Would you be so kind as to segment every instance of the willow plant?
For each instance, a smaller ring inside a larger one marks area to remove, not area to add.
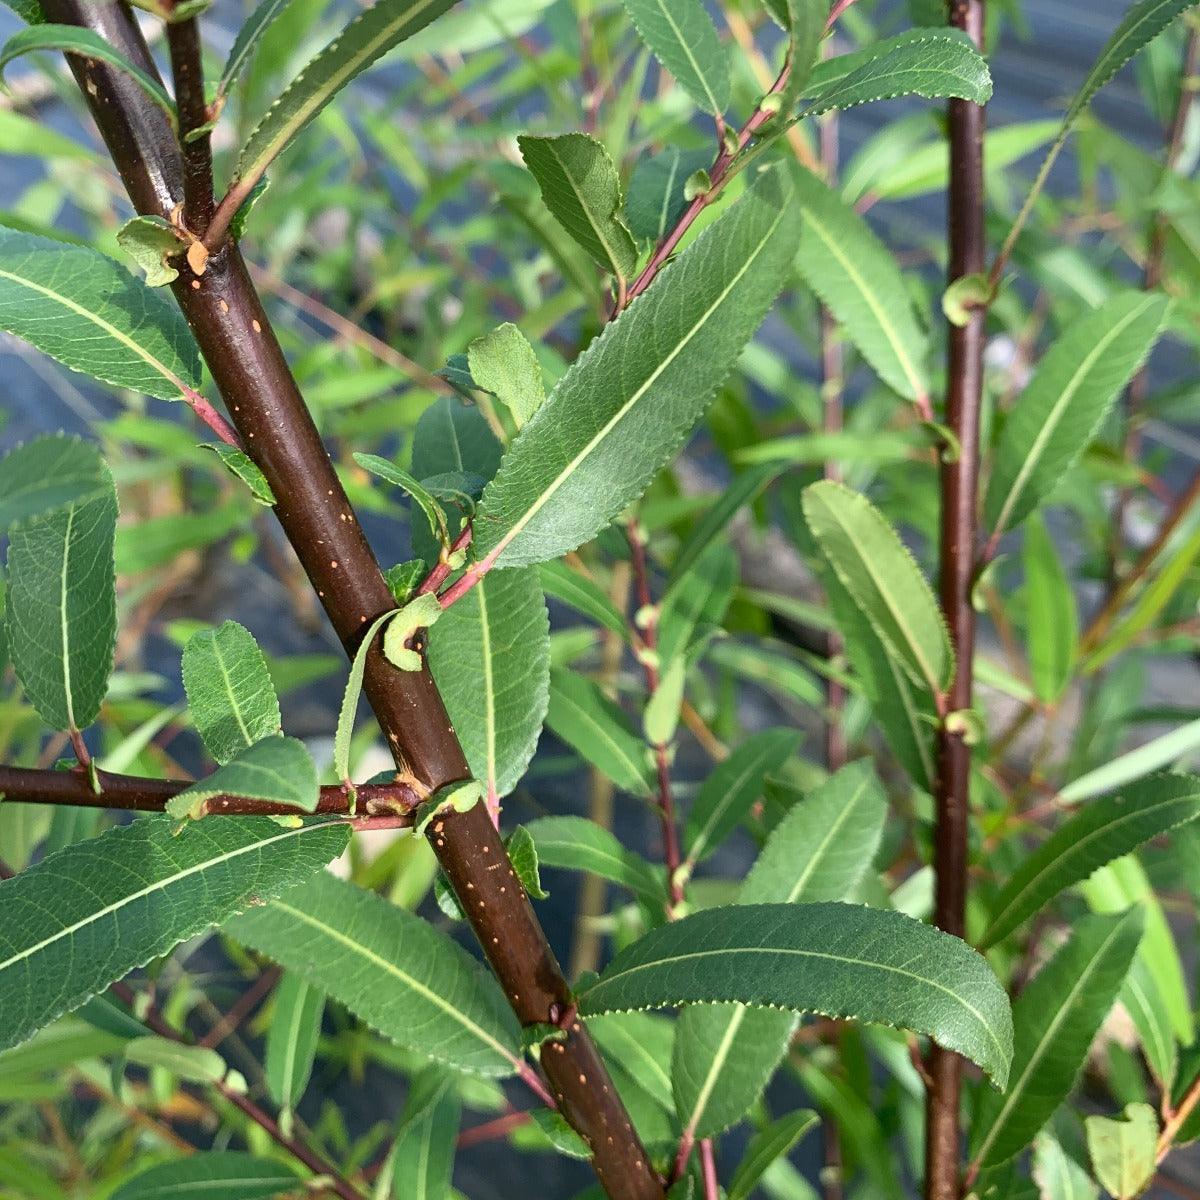
[[[116,415],[10,446],[0,465],[0,524],[7,539],[0,714],[0,1107],[0,1189],[24,1197],[452,1197],[455,1150],[487,1160],[496,1143],[585,1160],[612,1200],[813,1195],[790,1152],[821,1130],[825,1197],[1136,1197],[1200,1129],[1200,1060],[1179,938],[1194,938],[1200,780],[1174,769],[1200,742],[1194,708],[1144,705],[1146,664],[1195,650],[1200,479],[1174,494],[1146,432],[1194,411],[1194,386],[1160,388],[1144,364],[1160,337],[1195,348],[1195,30],[1186,0],[1136,0],[1062,116],[987,131],[988,45],[1002,29],[977,0],[893,10],[845,0],[732,0],[716,15],[698,0],[453,5],[451,0],[377,0],[349,20],[309,0],[261,0],[219,63],[210,0],[9,0],[25,23],[0,50],[0,65],[41,54],[0,116],[0,150],[44,165],[0,214],[0,329],[107,388]],[[346,658],[276,655],[277,637],[177,600],[224,569],[274,581],[279,624],[332,631]],[[1134,149],[1088,113],[1093,96],[1139,53],[1138,80],[1165,137],[1158,156]],[[404,1109],[361,1129],[325,1090],[369,1062],[403,1080]],[[898,264],[892,201],[945,194],[948,236]],[[325,730],[284,728],[280,696],[337,671],[344,682]],[[578,938],[565,973],[543,933],[543,872],[564,899],[579,872]],[[904,96],[911,100],[850,158],[839,152],[839,111]],[[564,758],[571,779],[588,779],[587,812],[552,801],[518,824]],[[38,96],[67,98],[110,158],[37,117]],[[1080,169],[1077,197],[1044,186],[1069,141]],[[185,696],[144,666],[164,633]],[[1022,189],[1004,169],[1041,148],[1043,165]],[[400,530],[409,552],[394,565],[371,549]],[[1176,727],[1127,749],[1135,726],[1154,718]],[[48,392],[74,387],[30,357]],[[546,725],[561,751],[533,757]]]

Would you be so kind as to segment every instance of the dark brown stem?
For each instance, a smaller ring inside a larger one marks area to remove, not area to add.
[[[950,712],[971,707],[975,617],[970,594],[976,556],[980,401],[982,386],[985,308],[971,309],[965,325],[948,325],[949,349],[946,421],[959,443],[961,453],[941,468],[940,600],[957,657],[946,706]],[[965,935],[971,752],[962,735],[942,728],[938,731],[934,860],[935,878],[934,924],[959,938]],[[950,179],[949,184],[949,282],[984,270],[984,194],[983,169],[984,107],[956,98],[949,102]],[[925,1200],[958,1200],[960,1193],[960,1108],[962,1061],[957,1054],[932,1045],[928,1065]],[[965,31],[982,52],[984,0],[951,0],[950,24]]]
[[[202,1047],[212,1048],[217,1046],[232,1034],[237,1031],[277,983],[282,971],[274,965],[261,972],[253,982],[221,1018],[198,1043]]]
[[[172,288],[248,453],[262,471],[276,498],[275,512],[347,652],[353,655],[371,621],[396,605],[330,461],[236,246],[223,242],[198,276],[186,263]],[[507,864],[505,847],[483,804],[465,813],[452,813],[431,823],[428,838],[521,1024],[549,1023],[551,1009],[566,1011],[571,993],[524,890]],[[664,1191],[589,1035],[577,1021],[542,1059],[560,1111],[590,1146],[599,1181],[613,1200],[661,1200]],[[181,166],[174,136],[160,111],[124,76],[105,65],[72,57],[71,64],[137,211],[169,216],[181,187]],[[398,765],[430,791],[471,775],[429,670],[400,671],[388,664],[377,644],[367,655],[363,687]],[[155,70],[142,37],[124,8],[75,0],[45,0],[49,19],[93,28],[146,71]]]
[[[200,34],[197,18],[193,16],[177,21],[168,21],[166,31],[179,123],[179,137],[183,167],[183,221],[187,229],[197,237],[203,237],[213,216],[214,205],[212,157],[209,132],[196,133],[211,120],[205,98]]]
[[[141,778],[96,771],[101,791],[94,792],[86,772],[43,770],[0,765],[0,791],[6,803],[31,803],[146,812],[164,812],[167,802],[191,785],[187,782]],[[358,810],[369,823],[374,818],[391,819],[402,815],[405,824],[412,825],[410,811],[420,803],[420,793],[404,782],[381,785],[358,785]],[[221,796],[207,800],[208,815],[296,815],[295,807],[239,797]],[[320,814],[350,816],[350,797],[342,785],[322,786],[316,812]]]

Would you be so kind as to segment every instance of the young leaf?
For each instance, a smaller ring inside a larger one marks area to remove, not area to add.
[[[123,1046],[123,1054],[126,1060],[134,1064],[168,1071],[184,1082],[211,1083],[224,1079],[228,1069],[224,1060],[217,1051],[209,1047],[186,1044],[153,1034],[132,1039]]]
[[[713,154],[708,150],[685,150],[676,145],[669,145],[656,154],[644,154],[634,166],[625,201],[625,211],[628,227],[635,237],[655,242],[661,241],[674,226],[683,212],[687,202],[684,193],[686,181],[697,171],[712,164]]]
[[[498,1077],[512,1073],[521,1044],[517,1022],[496,983],[462,948],[420,918],[352,884],[323,873],[266,906],[249,911],[228,925],[229,934],[272,958],[349,1009],[378,1032],[410,1050],[463,1071]]]
[[[533,416],[545,398],[541,367],[532,347],[516,325],[506,322],[489,333],[471,342],[468,348],[468,359],[471,375],[476,386],[493,394],[510,409],[518,431]]]
[[[694,864],[707,858],[738,825],[754,802],[761,797],[766,778],[780,769],[799,747],[800,734],[789,730],[775,728],[747,737],[730,755],[711,772],[700,789],[687,817],[684,838],[688,862]]]
[[[1155,1174],[1158,1131],[1158,1121],[1152,1106],[1143,1102],[1126,1105],[1123,1119],[1098,1116],[1087,1117],[1084,1122],[1088,1146],[1096,1178],[1115,1200],[1132,1200],[1144,1191]]]
[[[625,887],[652,907],[660,907],[665,893],[662,882],[645,860],[623,846],[613,834],[585,818],[570,816],[551,816],[530,821],[524,827],[534,841],[540,863],[545,866],[588,871],[602,878]]]
[[[880,843],[887,802],[868,762],[860,762],[843,768],[790,810],[776,827],[738,894],[738,904],[810,902],[847,899],[869,868]],[[672,1074],[676,1107],[681,1123],[697,1137],[711,1136],[738,1121],[757,1100],[785,1053],[797,1022],[792,1014],[735,1005],[695,1005],[683,1010],[678,1021]]]
[[[231,817],[187,826],[177,834],[172,818],[153,815],[68,847],[0,885],[0,900],[7,915],[0,950],[0,1007],[5,1012],[0,1048],[16,1045],[43,1026],[182,941],[224,920],[255,898],[263,901],[312,874],[344,850],[350,835],[345,825],[317,821],[284,830],[268,818]]]
[[[434,537],[443,550],[448,548],[451,540],[445,514],[441,506],[425,487],[408,472],[389,461],[374,454],[355,452],[353,457],[360,467],[402,490],[411,497],[424,514]]]
[[[256,502],[265,506],[273,506],[277,503],[274,495],[260,468],[241,450],[223,443],[201,443],[201,448],[214,453],[229,472],[246,484]]]
[[[1049,1132],[1042,1132],[1034,1141],[1032,1160],[1032,1177],[1038,1187],[1041,1200],[1098,1200],[1099,1189],[1086,1170],[1067,1154],[1059,1142]]]
[[[163,399],[177,399],[200,384],[199,351],[174,301],[134,278],[124,267],[94,250],[0,227],[0,329],[22,338],[70,368],[88,374],[104,382]]]
[[[620,709],[603,695],[597,686],[584,676],[565,670],[551,671],[546,723],[556,736],[571,746],[623,790],[645,797],[652,794],[651,771],[643,739],[633,732]]]
[[[131,219],[117,231],[116,238],[119,245],[145,274],[145,281],[148,287],[159,287],[173,282],[179,275],[178,270],[168,262],[168,258],[182,256],[186,247],[184,240],[171,224],[161,217],[143,216]]]
[[[1000,941],[1067,887],[1088,878],[1098,868],[1133,851],[1147,841],[1200,816],[1200,778],[1163,773],[1125,786],[1120,792],[1094,800],[1056,830],[1039,848],[1025,858],[994,901],[992,920],[979,944],[986,949]]]
[[[542,888],[540,877],[540,862],[536,845],[532,837],[524,826],[519,826],[504,840],[510,862],[522,886],[532,900],[547,900],[549,893]]]
[[[925,367],[927,338],[916,317],[911,297],[892,255],[853,208],[810,172],[798,166],[792,172],[803,217],[797,266],[802,276],[836,318],[843,332],[887,385],[907,400],[928,403],[928,382]]]
[[[954,657],[945,623],[928,584],[912,556],[887,520],[866,498],[838,483],[826,481],[810,485],[803,492],[804,515],[831,568],[888,650],[914,680],[936,695],[946,687],[953,673]]]
[[[259,1158],[243,1151],[198,1151],[185,1157],[161,1163],[139,1173],[119,1186],[111,1195],[111,1200],[255,1200],[266,1200],[295,1191],[303,1183],[290,1167],[275,1159]]]
[[[207,800],[224,795],[287,805],[303,812],[314,812],[319,798],[319,786],[315,764],[305,745],[294,738],[277,735],[267,737],[243,750],[215,771],[170,799],[167,804],[167,812],[178,819],[197,819],[205,814]]]
[[[696,642],[721,624],[731,601],[738,578],[739,564],[731,547],[725,540],[711,543],[685,573],[670,585],[662,597],[659,613],[657,651],[661,664],[669,664],[687,655]]]
[[[548,209],[571,236],[602,268],[621,280],[628,280],[636,265],[637,253],[632,237],[619,215],[621,204],[620,179],[605,146],[588,135],[577,132],[554,137],[520,136],[518,142],[522,157],[536,180]]]
[[[160,83],[148,73],[132,63],[99,34],[91,30],[72,25],[46,23],[33,25],[12,36],[0,51],[0,73],[14,58],[29,53],[48,51],[60,51],[86,59],[102,61],[118,69],[133,79],[152,101],[162,109],[173,129],[177,127],[177,118],[174,104]]]
[[[293,0],[261,0],[239,29],[221,74],[217,89],[219,95],[226,95],[248,65],[268,28],[275,18],[286,9]]]
[[[452,1079],[441,1068],[424,1068],[414,1079],[407,1098],[392,1171],[392,1196],[415,1200],[442,1200],[450,1195],[450,1185],[461,1113],[461,1103]]]
[[[959,940],[895,912],[836,903],[740,905],[706,910],[653,930],[618,954],[597,979],[578,993],[583,1015],[694,1003],[732,1003],[783,1008],[912,1029],[975,1061],[1002,1088],[1006,1081],[1012,1043],[1012,1029],[1007,997],[984,960]]]
[[[1094,437],[1116,396],[1138,369],[1155,342],[1169,303],[1161,294],[1123,293],[1111,298],[1077,322],[1046,352],[1003,427],[986,496],[985,518],[995,537],[1015,526],[1048,495]]]
[[[663,66],[671,73],[701,110],[714,116],[722,114],[729,105],[730,87],[728,56],[720,41],[716,29],[701,0],[624,0],[625,7],[643,41]]]
[[[587,576],[561,562],[553,561],[539,565],[538,569],[541,584],[546,596],[563,603],[624,639],[629,635],[625,617],[615,606],[606,593]]]
[[[1057,700],[1069,681],[1078,642],[1078,617],[1074,593],[1058,552],[1042,520],[1035,515],[1026,525],[1023,558],[1026,582],[1026,621],[1030,674],[1038,697],[1050,704]]]
[[[103,488],[42,515],[23,520],[11,529],[8,554],[7,629],[11,660],[28,698],[48,725],[60,730],[83,729],[95,720],[107,690],[116,638],[114,553],[117,501],[111,477],[101,465],[107,483]]]
[[[727,1200],[748,1200],[766,1171],[774,1161],[787,1154],[809,1130],[819,1123],[819,1116],[811,1110],[799,1110],[778,1119],[755,1134],[730,1182]]]
[[[275,991],[275,1009],[267,1035],[265,1058],[265,1075],[270,1094],[281,1110],[281,1125],[290,1126],[290,1115],[306,1089],[313,1068],[325,1005],[324,994],[292,973],[284,973]]]
[[[97,447],[93,444],[65,434],[52,434],[36,438],[13,448],[0,461],[0,530],[6,531],[17,522],[43,516],[55,510],[101,497],[111,493],[113,486],[111,475]]]
[[[987,1168],[1010,1160],[1027,1145],[1073,1088],[1092,1042],[1114,1002],[1132,962],[1142,935],[1141,912],[1131,910],[1116,917],[1092,915],[1079,921],[1070,938],[1040,970],[1013,1005],[1014,1043],[1009,1087],[1003,1096],[983,1090],[973,1124],[972,1160]]]
[[[864,49],[830,59],[814,67],[805,92],[810,102],[802,115],[809,118],[834,109],[845,109],[866,102],[912,94],[927,98],[956,97],[984,105],[991,98],[992,84],[987,65],[967,36],[958,30],[921,28],[873,43]]]
[[[447,610],[429,632],[428,660],[474,776],[487,784],[492,796],[507,796],[524,774],[536,747],[549,702],[550,676],[548,615],[536,572],[532,568],[489,575]]]
[[[256,743],[281,731],[280,709],[265,657],[250,632],[230,619],[215,629],[198,631],[189,638],[182,655],[182,678],[192,720],[209,753],[217,763],[223,764]]]
[[[772,170],[689,246],[645,294],[638,297],[579,357],[508,450],[498,474],[485,491],[476,520],[477,552],[488,561],[511,567],[558,557],[590,539],[638,496],[691,428],[774,300],[794,255],[800,218],[784,192],[778,173]]]
[[[270,164],[305,125],[316,116],[342,88],[391,49],[421,29],[452,6],[455,0],[380,0],[362,12],[299,73],[250,134],[239,155],[235,173],[235,185],[239,194],[248,194]]]

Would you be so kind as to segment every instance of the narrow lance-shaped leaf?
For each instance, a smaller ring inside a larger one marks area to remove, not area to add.
[[[1200,817],[1200,780],[1194,776],[1163,774],[1128,784],[1116,793],[1093,801],[1058,828],[1038,849],[1025,858],[995,899],[991,921],[979,944],[985,948],[997,943],[1046,905],[1064,889],[1090,877],[1098,868],[1135,850],[1138,846],[1180,825]]]
[[[858,762],[841,769],[805,799],[795,803],[775,829],[739,891],[738,904],[801,903],[846,899],[869,869],[880,842],[887,802],[868,762]],[[711,1136],[739,1120],[756,1101],[784,1055],[797,1022],[794,1014],[734,1005],[693,1005],[682,1012],[678,1021],[672,1075],[676,1107],[681,1123],[696,1137]]]
[[[461,947],[420,918],[352,884],[324,873],[267,905],[241,915],[227,927],[231,935],[272,958],[349,1009],[378,1032],[410,1050],[463,1071],[492,1076],[511,1074],[520,1051],[518,1024],[496,983]]]
[[[554,137],[523,135],[517,139],[521,154],[537,182],[546,206],[571,237],[605,270],[621,280],[628,280],[636,264],[637,254],[632,237],[619,215],[622,201],[619,175],[604,145],[585,133],[571,133]]]
[[[1047,351],[1004,425],[986,495],[985,518],[995,537],[1018,524],[1051,492],[1096,434],[1113,401],[1144,360],[1155,341],[1167,311],[1168,300],[1158,294],[1124,293],[1113,297],[1079,320]]]
[[[985,1168],[1001,1164],[1022,1151],[1072,1089],[1093,1040],[1112,1007],[1137,950],[1142,933],[1141,913],[1132,910],[1118,917],[1090,916],[1077,923],[1068,942],[1044,965],[1013,1006],[1014,1046],[1009,1087],[1002,1097],[989,1089],[982,1091],[972,1128],[972,1160]]]
[[[19,523],[10,530],[6,619],[11,660],[28,697],[48,725],[60,730],[83,729],[95,720],[107,690],[116,637],[116,610],[114,556],[117,501],[111,477],[105,467],[106,486],[89,496]]]
[[[12,36],[0,51],[0,71],[16,57],[33,52],[60,51],[83,58],[105,62],[123,72],[135,81],[152,101],[162,109],[173,129],[177,127],[177,117],[174,104],[159,81],[127,59],[96,31],[72,25],[46,23],[31,26]]]
[[[864,49],[827,60],[814,68],[805,91],[810,103],[802,115],[808,118],[833,109],[845,109],[862,103],[912,94],[928,98],[955,97],[986,105],[993,89],[987,65],[967,36],[958,30],[922,28],[874,43]]]
[[[730,85],[728,58],[711,18],[700,0],[624,0],[625,7],[645,44],[703,111],[715,116],[724,112],[729,103]]]
[[[540,863],[545,866],[589,871],[609,881],[625,887],[652,906],[661,906],[665,893],[662,882],[647,862],[637,854],[625,848],[611,832],[582,817],[566,816],[552,816],[533,820],[524,827],[534,841]]]
[[[326,1000],[322,992],[294,974],[285,973],[275,991],[275,1008],[267,1036],[265,1059],[265,1075],[271,1095],[281,1109],[281,1123],[286,1133],[291,1123],[291,1113],[305,1091],[313,1068]]]
[[[184,940],[224,920],[256,898],[263,901],[310,875],[344,850],[350,836],[345,824],[315,821],[286,830],[267,818],[231,817],[190,824],[177,834],[172,818],[153,815],[62,850],[0,885],[0,901],[6,915],[0,934],[0,1009],[4,1014],[0,1049],[17,1044],[48,1023]]]
[[[590,539],[640,494],[694,424],[780,290],[795,251],[800,219],[773,170],[690,245],[650,288],[606,328],[562,378],[546,402],[511,445],[497,475],[485,491],[476,520],[477,551],[490,565],[517,566],[558,557]]]
[[[793,173],[803,218],[797,266],[802,276],[836,318],[841,329],[886,384],[909,401],[928,403],[928,386],[925,365],[927,338],[916,318],[911,297],[892,255],[853,208],[810,172],[797,165]]]
[[[1012,1047],[1012,1026],[1007,997],[984,960],[961,941],[898,913],[836,903],[754,904],[706,910],[653,930],[617,955],[596,980],[578,994],[583,1015],[694,1003],[735,1003],[782,1008],[911,1029],[978,1063],[1000,1088],[1006,1082]]]
[[[280,13],[285,10],[292,0],[261,0],[241,26],[236,36],[221,74],[218,86],[218,95],[225,95],[248,65],[269,26]]]
[[[688,813],[684,838],[688,862],[695,863],[707,858],[736,827],[756,800],[760,798],[766,778],[780,769],[798,748],[800,735],[794,731],[778,729],[764,731],[745,739],[728,758],[716,766],[702,785]]]
[[[1032,518],[1026,527],[1023,557],[1026,585],[1026,621],[1030,674],[1038,697],[1049,703],[1056,701],[1068,683],[1076,654],[1078,638],[1078,617],[1074,593],[1057,549],[1042,520]]]
[[[303,1185],[292,1169],[277,1160],[257,1157],[242,1151],[199,1151],[177,1160],[161,1163],[137,1174],[111,1193],[111,1200],[269,1200],[283,1194],[289,1194]]]
[[[787,1154],[807,1132],[819,1123],[820,1118],[812,1110],[801,1110],[777,1119],[753,1137],[742,1160],[730,1181],[728,1200],[746,1200],[754,1191],[759,1181],[774,1161]]]
[[[279,735],[267,737],[243,750],[211,774],[193,784],[167,801],[167,812],[179,819],[202,817],[206,810],[206,802],[218,796],[225,795],[286,805],[302,812],[314,812],[319,798],[319,785],[315,764],[304,744],[294,738]]]
[[[304,126],[318,114],[342,88],[391,49],[421,29],[452,6],[455,0],[380,0],[361,13],[301,71],[250,134],[241,150],[236,169],[236,194],[247,195],[269,165]]]
[[[474,776],[485,783],[493,797],[507,796],[524,774],[536,748],[549,703],[550,674],[548,614],[535,569],[529,568],[489,576],[449,608],[429,631],[428,660]]]
[[[461,1113],[461,1102],[452,1080],[444,1070],[431,1066],[415,1077],[406,1101],[402,1127],[398,1137],[392,1175],[392,1195],[413,1200],[442,1200],[450,1194],[450,1185]]]
[[[138,280],[121,265],[94,250],[0,227],[0,329],[18,336],[70,368],[116,386],[128,388],[163,399],[176,400],[199,385],[200,365],[198,349],[179,311],[169,298]]]
[[[215,629],[197,632],[187,641],[182,656],[182,677],[192,719],[208,751],[217,763],[226,763],[239,753],[264,738],[280,732],[281,722],[280,709],[264,655],[250,632],[235,621],[227,621]]]
[[[1143,959],[1139,956],[1134,962],[1125,980],[1120,999],[1135,1026],[1147,1064],[1157,1082],[1168,1092],[1173,1085],[1178,1067],[1178,1048],[1169,1012],[1155,980]]]
[[[930,588],[912,556],[890,524],[866,498],[840,484],[828,481],[810,485],[803,493],[804,515],[831,568],[881,640],[914,681],[923,684],[935,696],[946,686],[953,672],[954,657],[945,623]]]
[[[1067,1154],[1059,1142],[1048,1133],[1041,1133],[1034,1141],[1031,1172],[1034,1181],[1038,1186],[1041,1200],[1098,1200],[1099,1189],[1086,1170]]]
[[[113,486],[110,473],[97,447],[93,444],[65,434],[53,434],[37,438],[13,448],[0,461],[0,529],[5,531],[16,522],[40,516],[73,503],[80,503],[108,494]]]
[[[587,576],[561,562],[554,561],[542,564],[538,567],[540,580],[545,595],[566,605],[624,639],[628,636],[627,620],[603,589]]]

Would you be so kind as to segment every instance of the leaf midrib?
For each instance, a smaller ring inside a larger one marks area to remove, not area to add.
[[[655,0],[663,16],[670,26],[680,46],[687,58],[713,108],[714,114],[719,114],[722,110],[710,85],[706,76],[692,51],[681,30],[663,0]]]

